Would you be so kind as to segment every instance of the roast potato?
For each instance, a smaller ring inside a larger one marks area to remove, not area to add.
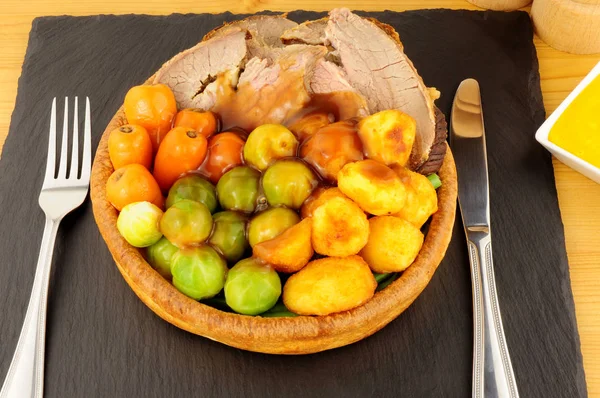
[[[301,217],[304,218],[311,217],[315,209],[324,203],[329,199],[333,197],[337,197],[348,198],[336,187],[327,188],[323,187],[318,187],[320,188],[315,189],[311,195],[306,199],[301,208]]]
[[[356,121],[354,119],[330,124],[320,129],[303,143],[300,150],[301,157],[318,171],[321,176],[325,179],[334,182],[337,180],[337,175],[341,168],[347,163],[364,159],[361,141],[357,133]]]
[[[393,165],[395,164],[403,166],[408,162],[415,139],[416,131],[416,122],[412,117],[398,110],[385,110],[363,118],[358,125],[358,133],[361,139],[366,157],[370,159],[374,159],[387,165]]]
[[[400,178],[392,169],[381,163],[373,160],[367,159],[367,160],[346,164],[338,174],[338,187],[343,193],[358,204],[364,211],[374,215],[387,215],[399,212],[404,206],[406,198],[406,189]]]
[[[380,273],[399,272],[404,270],[413,263],[420,250],[423,243],[424,237],[421,231],[411,223],[400,218],[392,216],[379,216],[369,219],[370,232],[368,242],[365,247],[361,250],[360,254],[374,272]]]
[[[289,127],[290,131],[295,135],[300,142],[302,142],[308,138],[312,136],[321,128],[331,123],[331,121],[328,114],[324,112],[315,112],[307,115],[301,118]]]
[[[436,191],[428,178],[421,174],[412,171],[404,167],[394,165],[393,169],[401,179],[406,188],[407,195],[404,207],[398,213],[392,214],[410,222],[418,228],[421,228],[428,218],[437,211],[437,196]]]
[[[332,197],[313,211],[312,234],[312,244],[315,251],[320,254],[330,256],[344,257],[358,253],[364,246],[367,242],[369,234],[369,224],[365,213],[354,202],[349,199],[341,197]]]
[[[287,229],[280,235],[273,239],[256,244],[253,249],[253,255],[272,265],[275,270],[279,272],[292,273],[298,271],[306,265],[314,253],[311,241],[312,218],[305,218],[299,223]]]
[[[371,298],[374,294],[377,284],[374,277],[365,261],[358,255],[341,258],[331,257],[311,261],[301,270],[289,278],[284,286],[283,293],[283,300],[286,307],[294,313],[304,315],[325,315],[348,310],[360,306]]]

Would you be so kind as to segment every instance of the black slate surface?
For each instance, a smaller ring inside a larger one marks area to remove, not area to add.
[[[64,220],[57,238],[49,303],[45,389],[47,397],[174,397],[203,396],[262,397],[266,396],[361,397],[465,397],[470,395],[472,335],[471,290],[463,227],[457,224],[449,251],[429,286],[408,310],[380,332],[354,345],[319,354],[296,357],[272,356],[245,352],[184,332],[159,319],[137,299],[120,275],[95,226],[89,201]],[[506,333],[521,397],[578,397],[587,396],[572,299],[562,225],[558,208],[550,155],[534,142],[533,134],[544,118],[537,63],[530,21],[526,13],[510,13],[435,10],[400,13],[369,13],[399,30],[405,49],[428,85],[437,87],[443,94],[437,104],[448,116],[453,95],[461,79],[474,76],[481,84],[487,134],[496,274]],[[48,117],[52,96],[91,96],[95,144],[130,86],[141,83],[172,55],[197,43],[208,30],[237,17],[230,14],[212,15],[53,17],[34,20],[8,139],[0,163],[0,379],[6,374],[17,341],[30,292],[43,228],[43,215],[37,204],[46,154]],[[289,16],[299,21],[318,16],[314,13],[294,12]]]

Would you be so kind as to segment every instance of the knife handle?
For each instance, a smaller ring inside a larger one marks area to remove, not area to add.
[[[471,267],[473,295],[474,341],[472,398],[479,398],[518,398],[519,396],[504,333],[496,289],[493,266],[491,242],[491,236],[487,227],[473,227],[467,229],[467,237]]]

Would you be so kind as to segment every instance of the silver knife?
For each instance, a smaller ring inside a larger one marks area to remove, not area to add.
[[[491,241],[488,175],[484,125],[479,84],[475,79],[466,79],[460,84],[454,99],[451,117],[450,142],[455,160],[458,178],[458,198],[467,240],[471,268],[473,299],[474,338],[472,398],[488,398],[497,397],[518,398],[518,391],[503,329],[494,276]]]

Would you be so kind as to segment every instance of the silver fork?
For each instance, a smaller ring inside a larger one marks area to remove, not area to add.
[[[83,161],[79,170],[78,107],[77,97],[75,97],[72,141],[71,164],[67,171],[68,139],[69,133],[68,98],[65,98],[64,117],[61,150],[58,175],[55,170],[56,150],[56,97],[52,103],[49,137],[48,153],[45,176],[39,199],[39,204],[45,214],[45,226],[31,295],[18,343],[8,373],[0,393],[0,398],[42,397],[44,384],[44,365],[47,301],[50,271],[55,240],[59,225],[64,216],[82,204],[86,197],[89,188],[91,161],[91,127],[89,98],[86,97],[83,149]]]

